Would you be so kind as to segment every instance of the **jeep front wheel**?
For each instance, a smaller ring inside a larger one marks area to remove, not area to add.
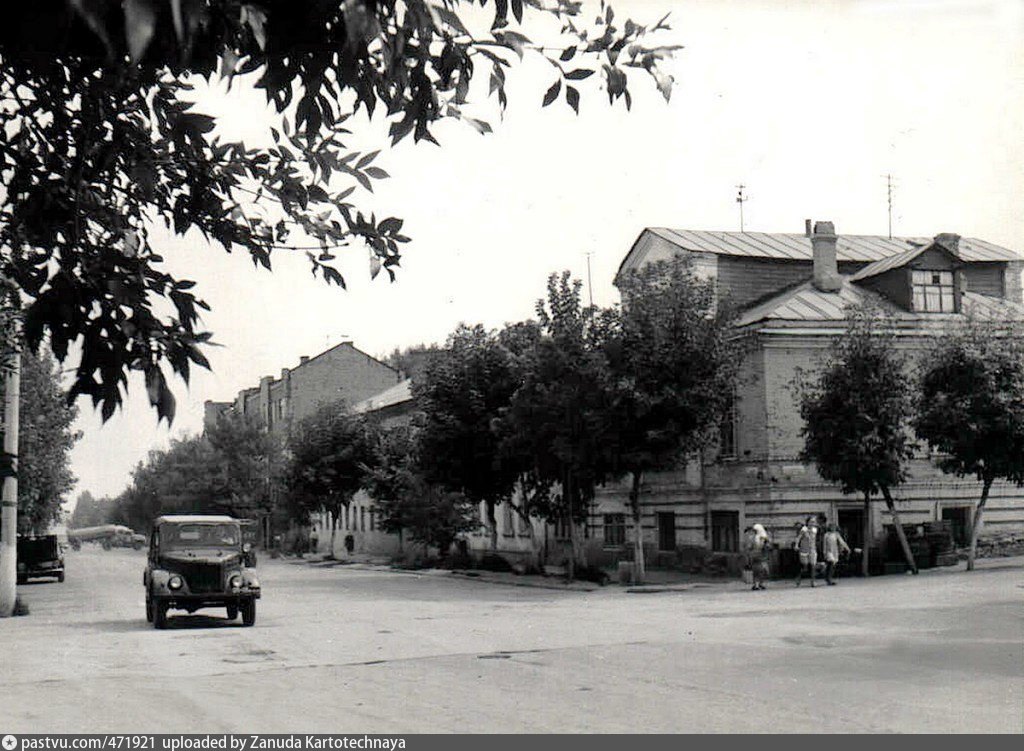
[[[161,601],[156,601],[154,609],[154,616],[153,621],[155,629],[165,629],[167,626],[167,621],[168,603]]]
[[[154,619],[154,609],[153,604],[151,599],[147,594],[145,602],[145,606],[146,622],[152,623]]]
[[[226,607],[228,621],[229,620],[233,621],[238,617],[239,613],[239,609],[238,605],[234,604],[228,604]]]
[[[250,626],[254,625],[256,618],[256,602],[252,599],[244,601],[241,605],[242,621],[244,626]]]

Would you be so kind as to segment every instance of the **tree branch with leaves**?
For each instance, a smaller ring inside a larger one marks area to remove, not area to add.
[[[598,80],[612,100],[630,104],[629,72],[647,75],[667,98],[673,81],[662,69],[678,48],[655,41],[668,25],[619,21],[605,3],[589,27],[582,20],[587,7],[573,0],[483,0],[481,5],[450,0],[41,0],[4,7],[0,31],[0,268],[26,295],[25,340],[34,351],[46,340],[62,362],[74,343],[81,351],[69,396],[87,395],[108,419],[121,403],[130,371],[144,373],[148,396],[161,418],[173,419],[175,407],[165,368],[188,381],[191,366],[209,367],[202,350],[212,336],[201,327],[200,311],[208,309],[191,282],[166,272],[154,227],[161,224],[179,237],[194,232],[229,251],[241,250],[268,270],[278,252],[305,252],[313,272],[332,284],[346,285],[335,261],[345,248],[369,253],[371,276],[384,269],[393,280],[405,243],[402,220],[366,206],[375,181],[389,176],[375,163],[379,152],[359,153],[346,145],[357,113],[383,112],[392,144],[407,137],[436,143],[433,126],[445,119],[461,120],[484,134],[492,126],[477,116],[471,80],[480,74],[488,76],[488,97],[507,107],[506,72],[528,53],[542,56],[555,69],[568,105],[578,111],[580,80]],[[268,147],[220,140],[216,118],[195,109],[195,84],[221,81],[259,88],[278,115],[268,126]],[[545,27],[545,19],[554,20],[553,43],[536,44],[523,32],[527,24]]]

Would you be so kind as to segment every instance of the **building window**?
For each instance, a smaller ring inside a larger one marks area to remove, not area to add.
[[[366,532],[366,511],[365,507],[360,507],[359,512],[359,521],[360,531]]]
[[[711,526],[712,548],[713,552],[739,552],[739,511],[712,511],[711,516]]]
[[[626,539],[626,529],[625,514],[621,513],[613,513],[609,514],[604,514],[604,544],[607,546],[621,546],[625,545]]]
[[[915,311],[932,312],[955,312],[954,276],[952,271],[912,270],[913,307]]]
[[[737,454],[737,444],[736,433],[737,429],[736,410],[736,398],[735,393],[731,393],[726,405],[719,432],[719,456],[722,458],[735,458]]]
[[[659,551],[675,551],[676,547],[676,537],[675,512],[657,512],[658,546]]]
[[[376,527],[375,526],[375,511],[371,508],[369,512],[370,531],[374,531]]]

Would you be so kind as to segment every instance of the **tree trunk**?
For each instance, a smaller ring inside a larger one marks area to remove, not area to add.
[[[913,574],[917,575],[919,572],[900,520],[892,497],[888,487],[883,487],[882,492],[893,521],[896,531],[905,559]]]
[[[974,569],[976,555],[977,543],[982,523],[983,512],[986,504],[992,483],[994,478],[985,477],[983,481],[982,495],[976,507],[973,519],[967,563],[967,570],[970,571]]]
[[[330,546],[330,556],[333,560],[334,556],[338,517],[338,513],[331,513],[330,516],[331,525]]]
[[[486,515],[490,538],[491,551],[496,553],[498,545],[498,536],[495,512],[495,503],[492,501],[485,501]]]
[[[576,560],[576,552],[575,529],[573,514],[572,475],[571,470],[565,470],[565,482],[562,489],[563,495],[564,516],[570,542],[570,554],[568,559],[567,574],[570,581],[574,580],[575,576]]]
[[[640,495],[642,484],[642,471],[634,471],[630,493],[630,501],[633,514],[634,530],[634,572],[636,584],[643,584],[645,580],[645,566],[642,525],[642,515],[640,503]]]
[[[871,540],[872,527],[871,522],[871,507],[870,494],[865,492],[864,502],[863,537],[862,560],[862,574],[865,578],[869,576],[869,552]]]

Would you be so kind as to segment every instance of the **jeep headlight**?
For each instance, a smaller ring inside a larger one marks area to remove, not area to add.
[[[233,589],[241,589],[243,581],[240,574],[237,573],[230,576],[229,581],[229,586]]]
[[[248,583],[248,586],[253,589],[259,589],[260,585],[258,580],[255,576],[251,576]]]
[[[172,575],[168,580],[167,585],[168,589],[174,590],[178,590],[182,588],[184,582],[182,578],[177,575]]]

